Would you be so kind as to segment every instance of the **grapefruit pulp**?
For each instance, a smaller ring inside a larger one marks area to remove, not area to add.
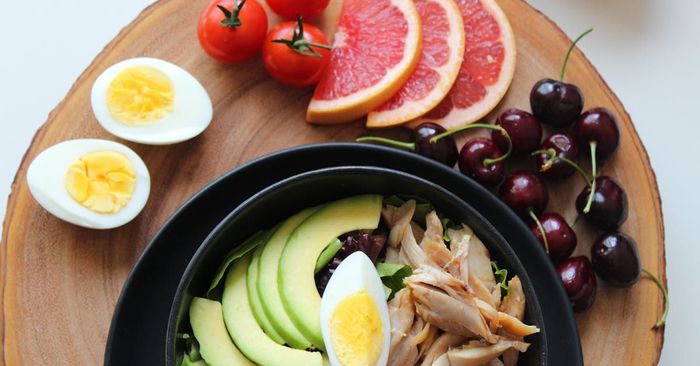
[[[421,116],[433,109],[448,93],[457,77],[463,59],[465,43],[464,25],[460,11],[454,0],[415,0],[415,4],[421,19],[422,27],[423,47],[420,61],[412,75],[399,91],[388,101],[370,113],[367,118],[367,127],[374,128],[393,126],[404,123]]]
[[[401,87],[410,76],[419,61],[421,48],[422,30],[419,16],[412,0],[345,0],[342,7],[330,59],[316,88],[307,111],[307,121],[324,124],[348,122],[360,118],[392,97]]]
[[[462,14],[465,30],[466,42],[463,62],[457,78],[450,91],[443,101],[421,119],[438,123],[447,129],[458,127],[474,122],[482,118],[495,108],[508,90],[515,71],[516,57],[516,50],[513,32],[505,15],[494,0],[455,0]]]

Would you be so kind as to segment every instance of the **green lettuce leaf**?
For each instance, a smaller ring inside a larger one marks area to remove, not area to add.
[[[500,286],[502,290],[502,296],[506,296],[508,294],[509,288],[507,284],[508,274],[507,269],[503,268],[499,268],[499,267],[496,261],[492,261],[491,263],[498,286]]]
[[[260,245],[266,242],[270,232],[259,231],[246,240],[245,242],[231,251],[218,269],[206,296],[212,299],[215,295],[216,290],[230,265],[236,260],[246,255]]]
[[[388,301],[399,291],[404,287],[403,279],[413,274],[411,268],[405,265],[401,264],[378,262],[376,266],[377,271],[385,287],[385,296]]]

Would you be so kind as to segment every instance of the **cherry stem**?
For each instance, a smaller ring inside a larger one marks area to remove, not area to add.
[[[549,160],[544,164],[540,170],[542,172],[547,171],[556,161],[561,161],[569,165],[575,169],[584,180],[589,188],[591,185],[591,181],[581,167],[575,162],[567,158],[557,156],[555,149],[551,148],[544,150],[538,150],[532,153],[531,152],[531,157],[539,154],[543,154],[547,156]]]
[[[486,123],[474,123],[462,127],[446,131],[431,138],[430,141],[431,143],[435,143],[439,140],[445,137],[467,130],[477,128],[484,128],[499,131],[506,139],[508,143],[508,149],[504,154],[497,158],[487,158],[483,160],[483,165],[487,167],[502,161],[506,159],[511,155],[512,151],[512,141],[509,135],[505,129],[498,125],[494,125]]]
[[[571,54],[574,48],[578,42],[588,34],[592,32],[594,28],[590,28],[576,38],[570,46],[567,52],[560,72],[560,76],[559,81],[563,81],[566,68]]]
[[[360,137],[355,140],[357,142],[375,142],[403,149],[410,151],[415,151],[415,143],[399,141],[381,137],[373,136],[363,136],[365,137]]]
[[[590,184],[590,193],[586,205],[583,210],[583,213],[586,214],[590,212],[591,207],[596,188],[597,167],[596,162],[596,154],[597,142],[595,141],[590,142],[592,178],[593,178]]]
[[[579,221],[581,217],[581,215],[577,215],[574,219],[572,223],[569,225],[572,229],[576,226]]]
[[[662,293],[664,298],[664,311],[662,315],[654,325],[651,329],[659,329],[665,325],[669,310],[670,304],[668,292],[667,288],[664,285],[658,278],[646,269],[641,269],[657,286]]]
[[[549,247],[548,242],[544,228],[540,221],[531,208],[528,212],[529,215],[533,220],[536,224],[541,234],[543,239],[543,243],[545,248],[545,252],[549,254]]]

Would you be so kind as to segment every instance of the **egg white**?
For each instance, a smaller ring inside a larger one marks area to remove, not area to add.
[[[110,66],[96,80],[91,91],[91,105],[96,118],[100,125],[113,135],[130,141],[152,145],[165,145],[177,143],[193,138],[203,132],[210,124],[213,114],[213,108],[211,100],[207,92],[197,79],[181,67],[156,58],[140,57],[125,60]],[[134,126],[123,124],[112,117],[107,104],[107,91],[114,78],[126,68],[135,66],[149,66],[161,71],[170,79],[174,91],[173,110],[162,119],[145,124]]]
[[[109,229],[124,225],[129,222],[138,215],[146,204],[150,191],[150,177],[147,167],[139,156],[131,149],[121,144],[111,141],[95,139],[79,139],[62,142],[43,151],[32,161],[27,172],[27,183],[32,195],[40,205],[53,215],[67,222],[84,227],[96,229]],[[72,198],[65,187],[64,179],[70,165],[85,155],[101,151],[111,151],[123,154],[131,161],[136,178],[133,195],[127,204],[119,211],[113,214],[101,214],[93,211],[83,206]]]
[[[333,312],[343,299],[351,295],[363,290],[369,294],[377,307],[382,324],[383,334],[383,346],[379,357],[376,366],[383,366],[387,364],[390,344],[390,323],[388,306],[384,296],[384,287],[374,265],[367,255],[359,251],[352,254],[343,260],[332,275],[327,285],[321,300],[320,317],[322,334],[326,349],[331,365],[339,366],[340,362],[335,354],[330,332],[330,320]]]

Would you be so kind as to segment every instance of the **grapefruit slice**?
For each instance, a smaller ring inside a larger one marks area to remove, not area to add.
[[[407,122],[423,115],[435,107],[447,95],[456,79],[463,59],[465,43],[464,23],[460,14],[460,10],[454,0],[414,0],[422,23],[422,54],[416,69],[408,80],[399,91],[388,101],[370,113],[367,118],[367,127],[376,128],[393,126]]]
[[[448,129],[466,125],[482,118],[495,108],[508,90],[515,71],[516,57],[516,49],[513,33],[506,16],[494,0],[455,0],[462,14],[465,29],[466,43],[463,62],[458,76],[446,98],[421,119],[437,123]]]
[[[307,122],[327,124],[348,122],[359,118],[385,102],[395,94],[410,76],[419,61],[421,48],[422,30],[419,15],[412,0],[345,0],[342,7],[330,59],[319,81],[307,111]]]

